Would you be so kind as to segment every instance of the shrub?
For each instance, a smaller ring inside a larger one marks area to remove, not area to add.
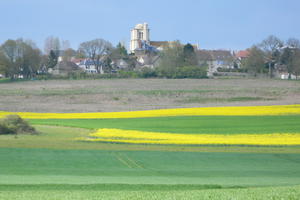
[[[157,77],[157,71],[156,73],[155,69],[144,67],[146,68],[142,68],[139,72],[139,77],[142,78],[150,78]]]
[[[185,78],[207,78],[207,71],[206,67],[194,66],[181,66],[183,67],[165,68],[158,68],[158,72],[157,72],[159,77],[172,78],[180,78],[178,79]]]
[[[4,118],[5,119],[0,119],[0,134],[20,134],[24,133],[37,134],[37,132],[34,127],[33,127],[26,121],[17,115],[9,115]]]

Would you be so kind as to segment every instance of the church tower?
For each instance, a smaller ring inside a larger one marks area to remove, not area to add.
[[[142,41],[146,43],[146,44],[150,44],[150,40],[148,24],[146,23],[142,24],[137,24],[134,29],[131,30],[131,35],[130,48],[130,52],[133,53],[134,53],[134,50],[138,48],[141,48],[141,45]]]

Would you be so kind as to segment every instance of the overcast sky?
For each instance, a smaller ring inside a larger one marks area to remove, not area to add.
[[[123,40],[128,45],[130,38],[130,29],[138,23],[148,22],[150,29],[150,40],[179,40],[183,42],[198,43],[201,48],[214,49],[230,49],[235,50],[247,48],[272,34],[277,36],[284,40],[290,37],[300,38],[300,0],[126,0],[11,0],[0,0],[0,44],[9,39],[15,39],[20,37],[34,40],[39,47],[43,48],[45,38],[52,35],[70,41],[72,47],[76,49],[81,42],[97,38],[102,38],[111,41],[114,45]]]

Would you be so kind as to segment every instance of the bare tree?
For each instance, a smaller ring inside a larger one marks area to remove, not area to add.
[[[46,38],[44,46],[44,50],[45,54],[49,55],[50,51],[52,50],[56,52],[61,49],[60,41],[58,37],[56,37],[50,36]]]
[[[272,68],[276,62],[280,59],[280,55],[279,50],[283,45],[284,44],[280,39],[273,35],[270,35],[269,37],[262,41],[259,45],[265,53],[269,68],[269,73],[270,79],[272,76]]]
[[[62,50],[66,50],[71,48],[71,46],[69,40],[62,40],[61,45],[62,46]]]
[[[289,38],[286,43],[289,47],[296,48],[300,49],[300,40],[299,40],[295,38]]]
[[[64,51],[63,57],[62,55],[63,61],[67,61],[70,62],[72,58],[76,56],[76,51],[70,48],[66,49]]]
[[[102,70],[102,66],[100,63],[101,59],[110,52],[112,48],[112,44],[109,42],[103,39],[95,39],[93,40],[81,43],[79,48],[79,52],[89,58],[94,64],[95,65],[98,72],[98,73],[104,71]]]

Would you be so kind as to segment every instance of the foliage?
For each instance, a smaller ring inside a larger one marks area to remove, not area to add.
[[[0,134],[13,134],[28,133],[35,134],[37,133],[34,127],[33,127],[26,121],[17,115],[9,115],[2,119],[0,119]]]
[[[117,48],[112,49],[110,57],[113,59],[127,59],[129,56],[127,51],[125,47],[119,42],[117,46],[115,47]]]
[[[197,66],[198,62],[197,61],[197,57],[194,50],[193,46],[189,43],[183,46],[179,41],[177,41],[164,48],[161,54],[161,59],[159,65],[156,70],[157,70],[157,76],[167,78],[207,78],[207,70],[205,66]]]
[[[173,67],[169,68],[159,67],[157,70],[157,75],[158,77],[171,78],[207,78],[207,71],[205,67],[195,66],[183,66],[179,67]]]
[[[102,72],[100,66],[101,68],[100,60],[106,55],[110,54],[110,53],[112,49],[112,45],[110,42],[100,38],[98,39],[96,39],[89,41],[81,43],[79,49],[80,54],[86,55],[84,56],[87,58],[88,58],[93,61],[97,69],[98,73]]]
[[[139,72],[139,77],[143,78],[147,78],[158,77],[157,72],[157,70],[149,68],[145,67],[147,68],[142,68]]]
[[[296,76],[300,74],[300,49],[287,47],[285,48],[284,49],[280,59],[281,63],[282,64],[286,66],[287,71],[289,75],[289,79],[291,79],[291,75],[293,74],[297,75]]]
[[[255,46],[254,46],[249,50],[250,52],[249,57],[247,57],[243,64],[243,67],[248,71],[253,73],[255,77],[259,73],[264,73],[265,71],[265,60],[264,53],[262,50]]]
[[[168,46],[164,47],[164,49],[161,53],[161,55],[159,67],[161,70],[162,71],[169,74],[174,74],[175,69],[177,68],[185,65],[184,61],[183,48],[179,41],[177,41]]]
[[[27,44],[22,38],[17,40],[8,40],[1,46],[0,51],[1,49],[0,58],[0,70],[3,71],[6,76],[12,79],[18,78],[21,74],[25,78],[30,78],[34,77],[40,67],[41,61],[42,56],[41,51],[32,44]]]
[[[220,68],[220,67],[216,70],[219,72],[234,72],[243,73],[247,72],[247,69],[245,68],[232,68],[234,69],[230,68],[229,69],[225,68]]]
[[[183,53],[185,65],[191,66],[196,65],[198,64],[197,57],[193,46],[189,43],[185,44],[187,45],[184,45],[183,49]]]

